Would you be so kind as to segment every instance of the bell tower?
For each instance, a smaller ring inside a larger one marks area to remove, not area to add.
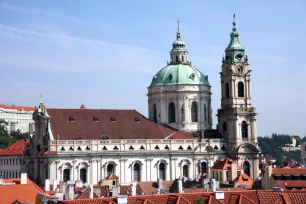
[[[231,38],[229,44],[225,50],[225,56],[222,60],[222,69],[220,73],[221,83],[221,109],[218,110],[218,129],[221,135],[228,140],[228,152],[230,157],[238,158],[241,151],[240,147],[248,145],[248,147],[253,147],[245,151],[253,155],[248,158],[252,161],[254,156],[258,153],[258,148],[256,128],[256,109],[252,106],[250,89],[251,72],[247,56],[243,47],[238,40],[239,35],[236,28],[235,14],[234,16],[233,27],[230,36]]]

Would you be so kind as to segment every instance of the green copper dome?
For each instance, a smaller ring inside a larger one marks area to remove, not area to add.
[[[172,49],[170,53],[170,62],[167,66],[162,69],[153,77],[150,87],[160,85],[167,85],[184,84],[189,85],[187,84],[194,85],[209,85],[208,76],[201,73],[198,69],[191,65],[191,63],[188,59],[188,52],[185,46],[185,42],[181,38],[179,26],[179,20],[178,22],[177,34],[176,39],[172,45]]]
[[[209,85],[208,78],[208,76],[202,73],[196,68],[190,65],[186,64],[176,64],[172,65],[169,65],[159,71],[153,78],[150,87],[158,85],[173,85],[177,84],[204,85]]]

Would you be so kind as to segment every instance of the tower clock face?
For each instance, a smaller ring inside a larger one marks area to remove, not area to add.
[[[243,74],[245,70],[244,65],[240,64],[239,63],[236,67],[236,73],[239,74]]]

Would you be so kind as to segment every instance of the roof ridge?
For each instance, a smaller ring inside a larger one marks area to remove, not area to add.
[[[251,203],[256,204],[255,202],[245,195],[244,194],[240,194],[241,196],[241,201],[242,201],[242,197],[246,199],[251,202]],[[244,203],[242,203],[242,204],[243,204]]]

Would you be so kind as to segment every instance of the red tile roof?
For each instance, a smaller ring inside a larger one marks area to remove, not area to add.
[[[289,191],[283,193],[279,192],[260,190],[248,190],[250,191],[232,192],[224,192],[225,197],[223,201],[218,200],[214,197],[214,193],[193,193],[173,194],[169,194],[133,196],[128,196],[128,204],[173,204],[193,204],[202,199],[203,203],[210,204],[274,204],[306,204],[306,192],[302,191],[293,192]],[[107,198],[91,199],[76,200],[70,201],[58,201],[59,204],[69,203],[74,204],[88,204],[105,203],[112,204],[116,203],[116,198],[112,197]]]
[[[29,179],[27,179],[27,184],[20,184],[20,178],[15,178],[13,179],[4,179],[5,184],[6,183],[10,183],[14,182],[17,184],[11,185],[0,185],[0,190],[1,194],[0,199],[0,204],[5,204],[12,203],[16,201],[20,201],[18,202],[23,203],[29,202],[30,203],[35,203],[36,201],[36,197],[37,193],[41,193],[45,194],[45,192],[33,182]]]
[[[112,173],[108,175],[105,179],[109,180],[118,179],[118,175],[117,177],[116,175]]]
[[[306,180],[276,180],[276,184],[280,187],[293,188],[305,188],[306,186]]]
[[[56,151],[48,151],[44,152],[44,155],[53,155],[57,154]]]
[[[284,174],[288,175],[297,174],[306,174],[306,168],[273,168],[272,170],[272,174],[277,175]]]
[[[153,194],[157,193],[158,186],[157,182],[137,182],[137,188],[139,188],[140,192],[143,192],[145,194]],[[163,185],[163,190],[167,190],[172,186],[173,182],[174,181],[163,181],[162,187]]]
[[[104,135],[111,139],[164,139],[172,134],[172,138],[189,139],[194,137],[190,134],[180,132],[175,129],[154,123],[136,111],[134,110],[119,110],[97,109],[46,109],[51,118],[51,128],[54,136],[59,135],[59,140],[69,140],[100,139]]]
[[[210,169],[217,169],[230,170],[231,168],[231,164],[235,161],[229,158],[222,158],[220,159],[219,159],[215,162],[213,167]],[[242,167],[241,166],[237,164],[237,170],[242,170]]]
[[[232,181],[232,183],[236,182],[240,184],[241,187],[244,187],[246,185],[248,189],[252,189],[252,188],[254,181],[246,174],[241,174],[238,176]]]
[[[19,106],[11,105],[13,106],[2,104],[0,104],[0,108],[7,109],[15,110],[20,111],[22,109],[24,110],[22,111],[30,112],[30,111],[34,112],[35,111],[35,107],[23,106]]]
[[[24,152],[25,148],[25,143],[29,143],[30,141],[30,139],[26,139],[26,142],[23,138],[22,140],[19,140],[11,145],[0,151],[0,156],[13,155],[20,155]]]

